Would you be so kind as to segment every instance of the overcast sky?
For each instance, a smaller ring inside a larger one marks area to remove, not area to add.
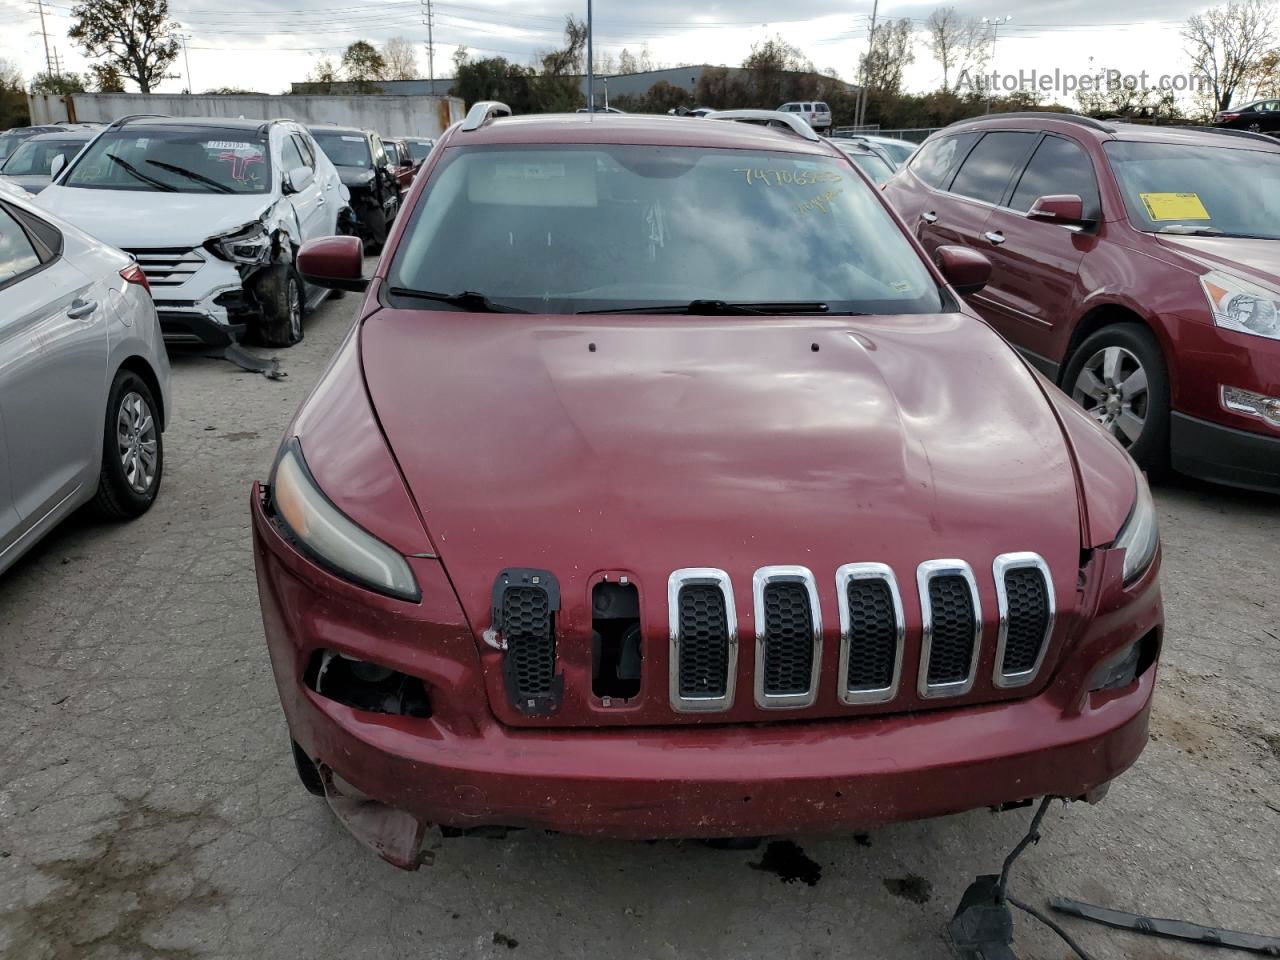
[[[303,80],[320,54],[339,55],[346,44],[361,37],[378,43],[398,34],[418,44],[420,75],[427,76],[422,0],[357,0],[344,6],[336,0],[255,0],[253,5],[218,4],[210,0],[171,0],[171,13],[188,35],[191,82],[195,92],[224,85],[279,93],[293,80]],[[635,52],[646,45],[658,65],[703,62],[738,65],[754,42],[776,33],[802,49],[819,68],[833,68],[845,79],[853,80],[856,58],[865,47],[871,0],[851,5],[844,0],[804,0],[790,5],[764,0],[702,5],[691,15],[688,2],[652,0],[643,5],[617,0],[597,0],[594,11],[596,45],[616,54],[624,47]],[[1034,0],[1028,3],[1002,3],[997,0],[965,0],[953,4],[963,13],[981,17],[1012,15],[1014,21],[1000,28],[994,66],[1002,73],[1033,69],[1079,73],[1112,67],[1130,72],[1185,73],[1187,62],[1177,30],[1186,17],[1207,5],[1195,0],[1133,0],[1123,6],[1107,0]],[[565,14],[585,15],[585,3],[568,6],[548,0],[443,0],[435,4],[435,75],[450,76],[454,49],[462,43],[476,55],[499,55],[522,62],[558,42]],[[44,67],[44,55],[36,8],[24,0],[0,0],[0,56],[14,62],[27,77]],[[83,70],[87,63],[66,37],[73,0],[46,0],[49,41],[59,52],[64,69]],[[940,70],[920,44],[907,75],[908,88],[921,91],[938,85]],[[880,5],[880,17],[910,17],[919,25],[938,4],[889,2]],[[172,67],[179,76],[162,84],[161,91],[180,91],[188,85],[182,56]]]

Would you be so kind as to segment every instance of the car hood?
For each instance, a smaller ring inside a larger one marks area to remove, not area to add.
[[[6,181],[11,185],[19,187],[29,194],[36,194],[42,191],[49,183],[51,179],[48,175],[38,175],[6,175],[0,178]]]
[[[717,566],[749,590],[753,570],[770,563],[807,565],[826,591],[839,564],[874,560],[894,566],[905,592],[922,560],[959,557],[971,563],[994,612],[991,562],[998,553],[1031,550],[1048,559],[1061,597],[1074,595],[1079,562],[1080,524],[1075,476],[1060,424],[1034,376],[988,326],[962,315],[839,318],[547,317],[382,309],[364,320],[361,358],[376,413],[472,625],[487,626],[494,577],[505,567],[550,569],[573,596],[589,596],[590,578],[602,571],[627,572],[649,596],[663,595],[671,570]]]
[[[367,188],[372,182],[374,178],[374,171],[369,168],[348,167],[336,166],[341,183],[349,189]]]
[[[243,195],[89,189],[54,185],[42,190],[35,202],[79,227],[103,242],[122,248],[193,247],[212,237],[226,233],[261,217],[274,201],[268,193]]]
[[[1159,235],[1158,239],[1161,244],[1187,256],[1210,269],[1222,269],[1276,286],[1280,283],[1280,241],[1224,237],[1190,237]]]

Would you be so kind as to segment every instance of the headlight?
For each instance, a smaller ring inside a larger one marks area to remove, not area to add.
[[[250,265],[261,263],[269,258],[271,251],[271,238],[262,223],[256,221],[234,231],[207,241],[206,245],[217,257],[237,263]]]
[[[1238,332],[1280,340],[1280,294],[1257,284],[1220,271],[1211,271],[1200,278],[1215,324],[1220,327]]]
[[[299,544],[319,561],[339,575],[367,588],[402,599],[417,602],[422,595],[404,556],[359,527],[336,508],[318,487],[306,466],[296,438],[288,444],[274,468],[271,485],[271,499],[276,513]]]
[[[1135,465],[1134,470],[1137,488],[1135,502],[1113,546],[1124,549],[1123,578],[1126,585],[1136,579],[1150,567],[1159,544],[1159,537],[1154,506],[1146,479]]]

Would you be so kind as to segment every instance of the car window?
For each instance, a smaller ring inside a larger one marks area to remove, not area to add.
[[[1139,230],[1151,232],[1198,233],[1280,239],[1280,155],[1272,151],[1217,146],[1151,142],[1109,141],[1103,145],[1122,192],[1131,223]]]
[[[1037,148],[1021,177],[1010,202],[1011,208],[1026,212],[1040,196],[1074,194],[1082,198],[1085,219],[1097,220],[1100,212],[1097,184],[1091,161],[1083,148],[1073,141],[1058,136],[1047,136]]]
[[[269,189],[271,169],[267,137],[252,129],[203,126],[126,126],[103,133],[82,154],[61,185],[80,188],[195,193],[265,193]]]
[[[942,308],[941,294],[927,269],[870,186],[837,158],[794,153],[628,145],[586,145],[578,147],[454,148],[446,152],[415,209],[391,267],[389,286],[430,291],[480,291],[498,301],[545,314],[667,305],[701,299],[736,301],[821,301],[834,311],[886,314],[936,312]],[[432,310],[440,305],[404,298],[402,305]]]
[[[990,203],[1000,203],[1013,175],[1021,166],[1038,135],[1030,132],[998,131],[986,134],[970,152],[963,162],[951,185],[951,192]]]
[[[298,146],[295,140],[292,136],[286,136],[282,143],[282,163],[286,172],[302,166],[306,166]]]
[[[372,165],[368,141],[365,136],[353,133],[322,131],[313,131],[313,137],[330,162],[339,167],[352,167],[368,169]]]
[[[375,165],[382,166],[388,164],[388,157],[384,146],[381,140],[376,136],[371,138]]]
[[[415,160],[425,160],[431,151],[433,144],[428,141],[415,140],[408,143],[410,154]]]
[[[87,140],[65,140],[43,141],[35,139],[29,139],[18,146],[16,150],[0,165],[0,174],[7,176],[49,176],[51,172],[51,165],[55,157],[61,156],[68,161],[77,154]]]
[[[849,158],[877,185],[885,183],[892,177],[893,171],[887,163],[879,156],[871,153],[848,153]]]
[[[302,164],[314,170],[315,164],[315,158],[310,146],[304,137],[299,134],[291,134],[289,138],[293,143],[301,159]]]
[[[0,205],[0,285],[6,284],[39,267],[42,261],[32,240],[23,228],[4,206]]]
[[[928,141],[915,153],[909,167],[923,182],[937,189],[946,189],[957,167],[979,135],[975,133],[964,133]]]
[[[830,112],[829,106],[825,103],[816,103],[815,108],[820,112]]]

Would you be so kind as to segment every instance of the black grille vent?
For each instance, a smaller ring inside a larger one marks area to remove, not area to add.
[[[768,582],[763,591],[765,630],[764,692],[769,695],[807,694],[811,685],[814,652],[813,617],[808,589],[802,582]]]
[[[1006,675],[1025,673],[1035,667],[1045,641],[1049,620],[1049,609],[1047,589],[1043,573],[1037,568],[1016,568],[1005,573],[1004,584],[1007,600],[1007,630],[1001,671]]]
[[[719,587],[711,584],[688,584],[680,588],[678,599],[679,649],[679,693],[682,698],[717,698],[726,695],[729,648],[725,601]]]
[[[847,689],[853,691],[886,689],[892,684],[897,653],[897,635],[898,627],[892,593],[888,583],[879,579],[851,579],[846,587],[849,618],[849,646],[846,682]]]
[[[536,698],[549,696],[552,692],[555,667],[555,652],[550,605],[547,593],[543,588],[530,586],[511,586],[506,589],[502,601],[502,633],[507,645],[508,668],[514,678],[516,696],[522,698]]]
[[[930,651],[927,680],[930,686],[963,682],[968,679],[975,641],[975,611],[968,583],[963,576],[946,574],[929,579],[928,590],[932,621],[932,642]]]

